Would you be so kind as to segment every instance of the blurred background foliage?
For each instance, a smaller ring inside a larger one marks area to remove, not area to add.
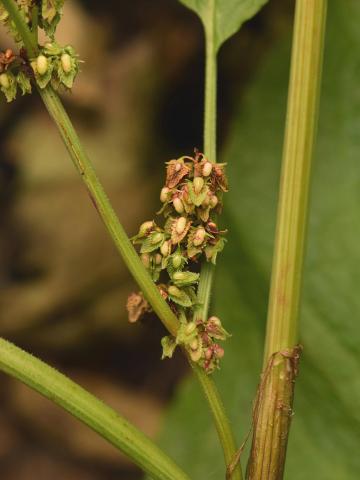
[[[0,334],[53,364],[113,406],[150,435],[161,439],[163,445],[195,479],[223,478],[223,462],[217,439],[198,386],[188,376],[187,367],[179,354],[171,361],[160,362],[161,324],[152,316],[137,326],[128,325],[125,310],[126,297],[135,287],[111,244],[39,99],[34,95],[9,105],[0,100]],[[360,6],[357,0],[330,0],[318,147],[316,153],[301,329],[304,354],[298,381],[286,479],[357,479],[360,471],[358,448],[360,437],[359,331],[358,319],[360,176],[359,172],[360,130]],[[68,0],[60,30],[60,42],[73,44],[86,62],[72,94],[63,98],[115,207],[130,236],[158,207],[158,193],[163,177],[163,162],[202,145],[204,47],[201,26],[195,16],[174,0],[101,2]],[[260,372],[276,206],[289,65],[293,2],[272,1],[221,49],[219,69],[219,133],[221,161],[227,161],[231,187],[222,224],[229,226],[229,241],[219,263],[213,308],[234,335],[227,343],[222,370],[215,375],[241,443],[250,427],[251,406]],[[2,375],[0,387],[0,477],[8,480],[49,479],[140,479],[143,475],[112,447],[35,393]],[[5,33],[0,30],[0,49],[10,46]]]

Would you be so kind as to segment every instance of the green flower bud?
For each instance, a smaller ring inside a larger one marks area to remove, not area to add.
[[[147,269],[150,267],[150,255],[147,253],[145,253],[140,256],[142,257],[140,257],[143,264]]]
[[[175,272],[173,275],[173,279],[176,280],[182,280],[186,278],[187,274],[186,272]]]
[[[10,87],[10,83],[8,75],[6,73],[2,73],[1,75],[0,73],[0,84],[2,88],[7,89]]]
[[[202,177],[196,177],[193,182],[194,190],[195,193],[198,194],[200,193],[204,185],[204,181]]]
[[[195,246],[199,246],[204,243],[206,233],[205,229],[203,227],[199,227],[195,232],[195,234],[193,240],[193,245]]]
[[[72,61],[71,56],[67,53],[63,53],[61,56],[61,64],[62,68],[65,73],[70,73],[72,69]]]
[[[190,322],[186,325],[185,330],[185,334],[187,335],[191,335],[196,330],[196,326],[195,322]],[[176,272],[179,273],[181,272]]]
[[[175,269],[179,268],[181,266],[182,260],[182,256],[179,254],[175,254],[172,259],[172,263]]]
[[[170,286],[168,289],[169,296],[170,295],[176,297],[180,297],[181,295],[181,291],[178,287],[174,286]]]
[[[39,55],[36,60],[36,65],[37,73],[42,76],[45,75],[48,69],[48,58],[43,55]]]
[[[160,194],[160,200],[163,204],[164,203],[168,200],[169,192],[170,194],[170,189],[167,187],[163,187]]]
[[[158,232],[159,233],[155,233],[151,238],[151,244],[155,245],[163,240],[164,236],[162,233]]]
[[[208,177],[211,173],[213,167],[211,162],[207,161],[204,165],[202,170],[202,174],[204,177]]]
[[[140,226],[138,235],[141,236],[145,236],[151,229],[152,231],[153,225],[154,227],[154,222],[152,221],[146,221]]]
[[[177,234],[180,235],[183,233],[186,227],[186,219],[185,217],[181,217],[179,218],[178,219],[175,228]]]
[[[164,257],[167,257],[169,255],[171,247],[169,242],[165,242],[161,245],[160,249],[161,253]]]
[[[180,214],[184,212],[184,207],[183,203],[179,197],[175,197],[173,200],[173,205],[176,211],[176,212]]]

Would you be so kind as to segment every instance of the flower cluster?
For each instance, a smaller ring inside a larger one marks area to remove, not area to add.
[[[218,317],[211,317],[207,321],[201,320],[192,321],[200,306],[197,299],[197,285],[199,280],[198,265],[204,259],[215,264],[218,253],[223,249],[225,241],[224,235],[226,231],[220,230],[214,220],[222,208],[222,195],[228,188],[223,164],[212,163],[202,154],[196,151],[194,157],[186,156],[167,162],[166,181],[160,193],[160,199],[163,205],[158,213],[165,217],[164,225],[160,226],[152,220],[143,223],[140,227],[138,234],[132,239],[134,244],[139,244],[141,260],[158,286],[160,291],[180,320],[181,325],[176,338],[166,337],[162,340],[163,357],[171,357],[176,345],[182,345],[187,349],[193,361],[198,362],[209,372],[213,371],[224,352],[216,342],[225,339],[227,335]]]
[[[25,22],[33,29],[42,28],[51,40],[40,48],[40,54],[35,58],[28,59],[26,50],[21,48],[19,55],[15,55],[12,50],[8,49],[4,52],[0,52],[0,88],[9,102],[15,99],[19,88],[22,94],[31,93],[31,80],[35,81],[38,87],[42,89],[50,84],[55,90],[72,88],[74,80],[78,73],[80,62],[76,53],[72,46],[60,46],[54,39],[56,28],[61,17],[64,0],[44,0],[40,3],[32,0],[16,0],[19,10]],[[21,41],[15,26],[11,20],[7,11],[2,5],[0,0],[0,22],[6,25],[17,41]]]

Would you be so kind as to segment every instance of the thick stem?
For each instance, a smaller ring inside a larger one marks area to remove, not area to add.
[[[259,403],[254,420],[254,431],[252,448],[247,471],[247,478],[253,480],[278,480],[282,478],[285,460],[286,447],[290,424],[290,418],[285,410],[291,408],[296,368],[291,369],[284,352],[288,352],[290,359],[298,355],[297,341],[299,309],[308,218],[308,202],[312,156],[317,124],[327,0],[297,0],[296,7],[286,125],[273,264],[271,282],[264,356],[264,371],[258,394]],[[287,407],[283,410],[282,403]]]
[[[69,412],[123,452],[154,479],[163,480],[189,480],[189,478],[179,467],[148,438],[123,418],[115,411],[81,387],[62,374],[33,356],[25,352],[4,339],[0,338],[0,370],[23,382]]]

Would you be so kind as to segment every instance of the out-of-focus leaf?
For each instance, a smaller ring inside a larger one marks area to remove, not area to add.
[[[205,29],[208,34],[212,35],[215,43],[215,48],[218,49],[225,41],[239,30],[244,22],[253,17],[268,0],[181,0],[179,1],[198,14],[202,21]]]
[[[296,389],[295,412],[290,438],[285,478],[293,480],[317,479],[322,480],[357,479],[360,471],[358,448],[360,441],[360,382],[359,378],[360,338],[360,297],[358,291],[360,280],[360,90],[359,85],[360,5],[357,0],[335,0],[330,2],[319,132],[315,159],[307,258],[301,318],[301,341],[305,348]],[[273,50],[242,103],[240,112],[234,125],[232,138],[224,160],[228,158],[231,187],[227,200],[226,224],[230,227],[229,241],[219,264],[214,313],[220,315],[226,328],[234,335],[227,342],[222,370],[215,376],[240,442],[244,439],[250,424],[251,406],[261,365],[269,279],[272,252],[289,67],[290,43],[288,38]],[[203,398],[195,382],[188,380],[181,388],[165,422],[166,428],[162,437],[163,444],[171,448],[173,455],[195,479],[223,479],[223,462],[221,450]],[[244,452],[242,462],[247,460]]]

